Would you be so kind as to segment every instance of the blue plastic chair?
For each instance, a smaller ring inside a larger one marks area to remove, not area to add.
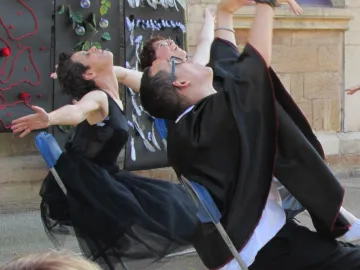
[[[221,219],[221,214],[210,194],[207,189],[203,186],[193,181],[189,180],[183,176],[180,176],[179,180],[183,185],[194,201],[198,207],[198,211],[197,216],[201,223],[213,223],[223,239],[242,270],[248,270],[246,265],[240,256],[238,251],[235,247],[222,225],[220,221]]]
[[[166,152],[167,150],[167,141],[166,139],[168,134],[166,121],[164,119],[154,118],[154,123],[155,127],[159,134],[163,143],[165,150]]]
[[[53,135],[50,134],[45,132],[41,132],[36,136],[35,141],[35,143],[38,149],[45,161],[48,167],[52,173],[57,183],[64,193],[66,196],[67,194],[67,190],[56,170],[54,168],[59,158],[62,153],[62,151],[59,146]],[[125,263],[120,259],[119,260],[121,265],[124,270],[129,270]]]

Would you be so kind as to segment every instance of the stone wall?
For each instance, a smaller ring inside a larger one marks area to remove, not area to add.
[[[286,88],[302,110],[315,131],[340,131],[341,94],[340,94],[343,77],[343,71],[342,67],[343,57],[342,49],[343,39],[343,32],[339,31],[327,30],[322,31],[316,30],[276,30],[274,33],[272,66],[282,81]],[[243,45],[247,37],[248,31],[244,30],[237,30],[236,35],[238,43]]]

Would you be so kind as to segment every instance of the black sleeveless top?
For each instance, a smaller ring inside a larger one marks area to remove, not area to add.
[[[66,151],[70,153],[80,155],[107,170],[114,172],[118,171],[117,159],[122,149],[125,145],[129,136],[127,119],[117,103],[106,93],[108,98],[108,116],[103,121],[93,125],[90,125],[86,120],[77,125],[75,132],[70,142],[66,146]]]

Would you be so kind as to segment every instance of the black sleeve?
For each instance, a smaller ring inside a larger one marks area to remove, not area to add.
[[[223,83],[224,91],[228,97],[228,102],[239,104],[236,106],[256,106],[265,102],[274,102],[272,82],[269,70],[263,58],[256,49],[249,44],[247,44],[242,53],[236,60],[230,61],[227,63],[228,71]]]
[[[217,61],[224,59],[237,59],[240,55],[240,53],[237,47],[232,43],[228,41],[219,38],[215,38],[212,44],[210,54],[210,59],[209,66],[210,66]]]

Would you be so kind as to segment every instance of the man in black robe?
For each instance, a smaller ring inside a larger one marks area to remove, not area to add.
[[[339,211],[345,191],[325,164],[322,148],[302,113],[287,93],[274,71],[270,68],[273,18],[273,2],[269,0],[257,0],[255,16],[248,43],[243,52],[237,59],[226,57],[234,47],[223,39],[216,39],[213,44],[210,64],[211,68],[184,62],[178,59],[156,60],[149,69],[145,70],[140,89],[142,103],[145,109],[155,117],[164,118],[177,122],[168,132],[168,156],[170,163],[178,175],[182,175],[205,186],[210,192],[222,214],[222,223],[237,249],[256,258],[247,260],[250,269],[360,269],[360,251],[357,247],[337,242],[333,239],[346,233],[350,224]],[[268,233],[260,225],[269,224],[269,205],[272,182],[274,175],[309,212],[317,232],[312,232],[290,220],[284,221],[282,214],[274,223],[282,225],[280,229],[270,228]],[[232,255],[212,224],[199,224],[194,245],[203,262],[208,268],[213,269],[231,265]],[[246,1],[236,0],[224,0],[221,7],[227,12],[234,12]],[[265,234],[264,241],[253,246],[255,235]],[[217,89],[223,89],[217,93],[213,87],[213,78]],[[224,27],[218,27],[224,32],[233,30]]]

